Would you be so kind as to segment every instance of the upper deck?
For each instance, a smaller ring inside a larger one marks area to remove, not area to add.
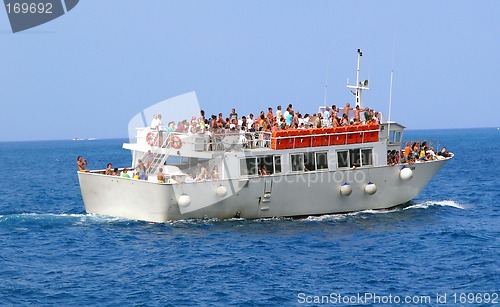
[[[271,133],[267,132],[237,132],[233,130],[214,132],[207,131],[194,134],[160,131],[147,128],[137,128],[137,144],[125,144],[124,148],[146,152],[148,150],[156,151],[161,150],[167,151],[172,150],[181,152],[185,155],[192,155],[197,156],[205,152],[213,152],[260,149],[268,149],[277,150],[329,146],[379,142],[380,125],[376,124],[350,126],[306,129],[295,129],[279,130]]]

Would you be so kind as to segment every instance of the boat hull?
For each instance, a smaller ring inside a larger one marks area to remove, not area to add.
[[[406,165],[412,169],[413,178],[404,181],[400,176],[401,165],[306,173],[275,176],[267,176],[243,179],[212,181],[182,184],[164,184],[92,173],[78,173],[85,209],[89,213],[153,222],[199,218],[216,218],[223,219],[237,217],[252,219],[259,218],[304,216],[351,212],[372,209],[386,209],[405,203],[417,196],[424,187],[449,159]],[[340,186],[348,182],[353,192],[347,196],[342,195]],[[376,184],[376,192],[372,194],[367,193],[367,183]],[[181,196],[185,197],[179,202]]]

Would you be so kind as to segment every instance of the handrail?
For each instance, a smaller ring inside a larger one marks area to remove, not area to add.
[[[357,125],[353,126],[307,129],[296,129],[280,130],[272,133],[263,131],[249,132],[227,131],[215,132],[207,131],[203,133],[193,134],[173,132],[163,132],[163,139],[161,147],[155,144],[151,146],[154,156],[154,163],[148,172],[155,172],[159,166],[166,161],[167,155],[165,150],[173,147],[171,143],[172,136],[179,136],[182,143],[182,149],[175,147],[177,149],[184,150],[186,149],[196,151],[226,151],[250,149],[262,148],[277,149],[290,149],[312,147],[353,144],[375,142],[379,141],[380,125]]]

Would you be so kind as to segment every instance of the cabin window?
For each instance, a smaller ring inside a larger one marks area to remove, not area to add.
[[[281,167],[281,156],[279,155],[275,155],[274,158],[274,173],[280,173],[282,172]]]
[[[361,162],[360,149],[351,149],[350,151],[349,149],[350,163],[350,167],[359,167],[361,166]]]
[[[372,149],[361,149],[361,160],[362,166],[373,165]]]
[[[292,154],[290,155],[291,165],[292,166],[291,170],[296,172],[299,171],[303,171],[304,169],[304,154],[300,153],[301,154]]]
[[[348,151],[337,151],[337,158],[338,158],[337,162],[338,168],[344,168],[348,167],[348,162],[349,164],[348,157]]]
[[[243,176],[250,176],[258,174],[257,163],[257,159],[254,157],[250,158],[248,158],[240,159],[240,174]]]
[[[304,153],[304,171],[312,171],[316,170],[315,159],[315,153],[313,152],[306,152],[308,153]]]
[[[316,155],[316,169],[319,170],[328,169],[328,165],[327,152],[317,152]]]
[[[348,159],[347,158],[347,151],[342,151],[338,152],[338,167],[357,167],[373,165],[373,159],[372,148],[368,149],[353,149],[349,150]]]
[[[402,131],[390,131],[390,135],[389,140],[390,143],[401,143],[402,133]]]
[[[273,156],[265,156],[261,157],[258,157],[257,159],[259,170],[261,170],[264,165],[267,174],[273,174],[274,172],[273,160]]]

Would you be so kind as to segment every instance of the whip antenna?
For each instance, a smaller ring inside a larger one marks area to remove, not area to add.
[[[326,107],[327,96],[328,80],[329,63],[329,58],[331,57],[328,57],[327,60],[326,74],[325,78],[325,82],[324,99],[324,107]]]
[[[393,77],[394,64],[395,50],[395,35],[394,33],[393,46],[393,50],[391,68],[390,86],[389,101],[388,121],[388,132],[389,144],[390,142],[390,125],[391,117],[392,101],[392,97]]]

